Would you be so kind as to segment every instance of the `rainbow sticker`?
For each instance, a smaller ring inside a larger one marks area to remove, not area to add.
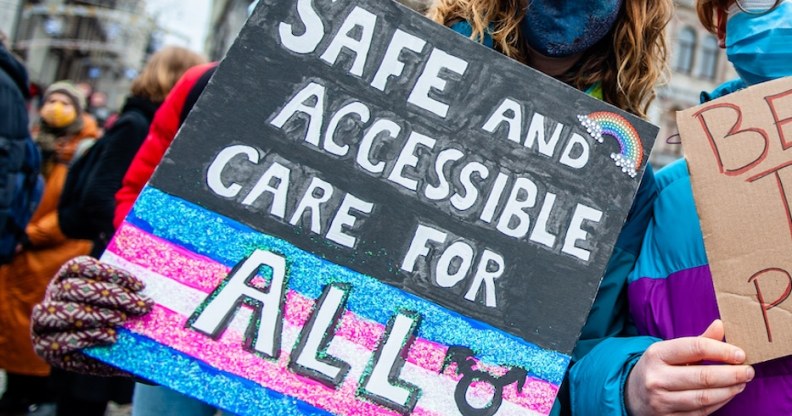
[[[612,153],[611,157],[615,162],[617,166],[621,167],[623,172],[634,178],[637,174],[637,170],[640,168],[643,158],[643,147],[638,133],[629,121],[617,114],[609,112],[597,112],[587,115],[579,115],[578,118],[589,134],[600,143],[604,143],[604,136],[609,136],[615,139],[618,143],[620,147],[620,153]]]

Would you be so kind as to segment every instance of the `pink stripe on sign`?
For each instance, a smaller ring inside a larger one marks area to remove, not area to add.
[[[107,249],[111,252],[140,266],[149,270],[158,271],[162,274],[187,286],[207,292],[213,291],[230,271],[228,267],[141,230],[124,221],[119,228]]]
[[[230,271],[228,267],[143,231],[125,222],[108,250],[124,259],[172,280],[206,293],[211,292]],[[514,385],[507,386],[504,390],[504,399],[517,405],[547,415],[552,407],[558,388],[552,384],[542,380],[529,377],[526,382],[526,387],[519,393]],[[385,330],[385,325],[361,318],[352,312],[345,311],[335,335],[371,351],[375,349]],[[422,338],[417,338],[408,352],[407,361],[428,371],[439,373],[442,367],[448,347]],[[313,309],[315,301],[290,289],[287,294],[284,316],[285,323],[300,329],[306,323]],[[450,366],[442,374],[457,382],[461,377],[456,374],[454,366]],[[504,368],[485,365],[479,362],[478,367],[490,371],[494,374],[506,372]],[[236,349],[242,352],[241,347],[237,344]]]
[[[356,399],[357,383],[345,382],[336,390],[308,378],[300,376],[287,369],[290,354],[283,350],[277,362],[264,359],[241,348],[243,341],[242,335],[228,329],[218,341],[207,342],[206,335],[185,328],[186,317],[155,304],[151,313],[142,318],[130,321],[126,328],[201,360],[212,366],[253,381],[268,388],[284,393],[334,413],[349,415],[366,414],[390,415],[397,416],[397,412],[391,411],[369,402]],[[428,416],[433,413],[420,412]]]

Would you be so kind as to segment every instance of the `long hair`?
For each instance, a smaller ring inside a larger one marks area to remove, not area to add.
[[[717,33],[717,21],[716,17],[719,10],[726,11],[734,0],[699,0],[697,3],[697,13],[700,20],[705,29],[712,33]]]
[[[665,35],[665,27],[670,20],[673,8],[672,0],[625,0],[616,23],[610,33],[602,40],[584,53],[572,72],[558,78],[582,91],[600,81],[605,101],[641,117],[645,117],[650,103],[655,97],[654,86],[665,76],[667,63],[667,51]],[[462,20],[468,21],[473,29],[472,39],[482,39],[485,31],[490,35],[497,50],[510,57],[526,64],[526,43],[520,32],[520,23],[528,6],[528,0],[436,0],[428,13],[429,17],[438,23],[449,25]]]
[[[156,102],[162,102],[173,87],[187,69],[206,62],[202,56],[185,48],[172,46],[164,48],[152,56],[141,73],[133,82],[131,88],[131,93],[136,96],[141,96]]]

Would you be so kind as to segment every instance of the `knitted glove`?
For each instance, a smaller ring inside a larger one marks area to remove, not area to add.
[[[61,268],[48,287],[43,302],[34,307],[31,319],[33,345],[36,353],[52,365],[71,371],[104,376],[128,375],[122,371],[99,362],[82,354],[81,349],[88,347],[112,344],[118,339],[115,327],[122,324],[129,315],[138,316],[146,314],[151,308],[151,301],[137,293],[144,288],[144,284],[126,271],[110,266],[90,257],[84,256],[72,259]]]

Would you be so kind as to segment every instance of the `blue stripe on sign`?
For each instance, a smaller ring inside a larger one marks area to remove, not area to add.
[[[391,286],[302,250],[282,239],[264,234],[245,225],[149,186],[143,190],[127,222],[158,237],[210,258],[231,268],[257,248],[280,253],[288,259],[290,280],[288,287],[309,298],[318,298],[324,286],[336,282],[349,282],[353,287],[353,294],[348,301],[347,308],[357,315],[386,325],[391,316],[401,308],[421,312],[424,318],[419,330],[420,337],[445,345],[466,346],[472,348],[485,363],[496,365],[519,366],[526,369],[534,376],[558,385],[562,381],[570,358],[559,352],[541,348],[482,322],[474,320]]]
[[[135,368],[138,375],[158,384],[165,384],[180,392],[203,401],[216,403],[225,410],[241,415],[275,415],[294,416],[303,415],[330,416],[330,413],[297,399],[266,388],[256,383],[233,374],[217,370],[197,359],[175,350],[148,338],[125,329],[119,329],[117,342],[113,346],[89,348],[83,351],[88,355],[120,368]]]

